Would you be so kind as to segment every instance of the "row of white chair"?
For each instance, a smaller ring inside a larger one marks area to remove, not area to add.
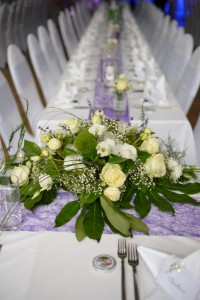
[[[63,43],[56,25],[53,20],[47,20],[47,28],[43,25],[38,26],[36,34],[32,33],[28,34],[27,39],[28,51],[33,69],[43,93],[46,103],[55,96],[58,84],[64,71],[67,67],[67,59],[65,53],[68,49],[63,49]],[[28,120],[33,133],[33,137],[32,138],[28,132],[26,136],[29,140],[34,140],[34,131],[38,116],[44,109],[31,69],[26,57],[21,50],[16,44],[10,44],[7,48],[7,61],[12,80],[24,111],[26,111],[27,105],[27,99],[29,104],[29,111]],[[1,97],[0,125],[0,134],[6,146],[8,146],[10,134],[13,128],[20,124],[22,120],[22,117],[20,113],[16,102],[5,77],[0,72],[0,93],[5,97]],[[84,30],[82,35],[90,21],[90,17],[89,14],[85,14],[87,17],[87,23],[85,20]],[[15,152],[17,148],[17,139],[15,139],[11,153]],[[66,15],[66,9],[63,15]],[[79,42],[77,38],[77,46]]]
[[[200,84],[200,46],[193,52],[194,44],[192,35],[185,33],[183,27],[178,27],[176,20],[171,20],[169,15],[164,15],[162,11],[157,8],[153,3],[143,3],[136,13],[136,19],[144,36],[149,44],[153,53],[172,90],[177,98],[185,114],[187,114],[196,95]]]

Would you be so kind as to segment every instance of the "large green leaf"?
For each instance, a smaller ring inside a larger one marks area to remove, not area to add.
[[[100,241],[101,236],[104,228],[104,221],[102,215],[101,206],[99,201],[96,201],[89,206],[89,210],[85,217],[83,222],[84,230],[86,234],[89,238],[94,239],[98,241]]]
[[[86,236],[84,229],[83,222],[85,217],[85,213],[83,211],[78,217],[76,220],[75,227],[75,231],[77,240],[79,241],[83,240]]]
[[[82,207],[87,204],[89,204],[95,201],[99,198],[99,195],[94,193],[89,193],[91,194],[82,194],[80,197],[80,206]]]
[[[143,218],[147,216],[151,209],[151,204],[147,197],[147,194],[145,194],[141,192],[137,192],[136,196],[134,200],[134,207],[137,213]]]
[[[120,232],[114,227],[112,225],[109,221],[107,217],[106,216],[105,212],[103,210],[103,217],[105,221],[105,222],[109,227],[113,233],[119,234],[125,237],[127,236],[124,235]]]
[[[157,191],[154,190],[149,192],[149,197],[150,201],[162,211],[166,212],[168,211],[173,213],[174,215],[174,209],[172,205],[166,200],[161,196],[159,194]]]
[[[49,204],[53,202],[57,194],[57,187],[53,186],[52,187],[49,191],[45,191],[43,192],[42,201],[41,199],[40,204]]]
[[[41,201],[42,197],[42,193],[40,194],[39,195],[39,196],[33,199],[31,197],[27,197],[24,202],[24,204],[25,208],[30,209],[32,209],[35,205],[37,203]]]
[[[200,183],[197,182],[193,183],[188,183],[184,184],[178,183],[174,183],[166,182],[166,180],[163,184],[164,188],[169,190],[173,190],[180,191],[186,194],[195,194],[200,193]]]
[[[78,200],[77,200],[70,202],[64,206],[60,212],[57,216],[55,220],[55,227],[58,227],[63,225],[68,222],[76,215],[80,208],[80,204]]]
[[[108,162],[114,164],[118,164],[123,162],[127,160],[126,159],[121,157],[122,156],[110,156]]]
[[[131,236],[131,234],[129,230],[130,228],[130,222],[122,212],[118,210],[112,202],[106,198],[102,197],[100,197],[101,205],[109,221],[112,225],[114,227],[121,233],[125,236]]]
[[[145,151],[139,151],[138,149],[138,160],[139,158],[141,162],[144,163],[146,162],[147,158],[148,158],[152,155]]]
[[[195,206],[200,206],[200,202],[198,202],[188,195],[184,194],[181,194],[170,191],[166,191],[162,190],[162,194],[171,202],[185,203],[194,205]]]
[[[134,216],[130,214],[126,213],[125,214],[128,219],[129,219],[131,227],[132,228],[136,231],[139,232],[143,232],[148,235],[149,234],[147,225],[141,221],[141,220]]]
[[[25,140],[24,143],[24,151],[29,153],[32,154],[39,155],[41,154],[41,150],[39,146],[35,143],[30,141]]]
[[[128,186],[125,191],[122,197],[122,201],[120,202],[125,203],[130,203],[130,201],[131,201],[133,197],[136,192],[136,189],[134,187],[130,186]]]

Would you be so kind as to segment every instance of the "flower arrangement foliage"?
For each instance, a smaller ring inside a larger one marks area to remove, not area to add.
[[[44,131],[40,138],[41,145],[25,140],[23,151],[19,151],[16,159],[10,162],[10,167],[12,167],[11,180],[15,180],[13,175],[18,175],[20,186],[21,198],[26,208],[31,209],[38,205],[48,204],[52,202],[60,188],[72,192],[77,195],[77,199],[65,205],[55,219],[55,227],[62,226],[77,215],[75,230],[77,239],[80,241],[87,236],[92,239],[100,240],[106,223],[113,232],[126,236],[131,236],[133,231],[140,231],[148,234],[148,228],[142,220],[150,212],[152,204],[162,211],[175,214],[173,202],[189,203],[198,207],[200,204],[188,195],[200,192],[200,183],[190,180],[196,178],[196,168],[182,164],[180,153],[173,151],[172,147],[163,144],[154,134],[151,129],[147,127],[148,123],[143,113],[141,115],[141,125],[132,125],[107,118],[102,111],[96,111],[88,121],[72,116],[60,123],[54,131]],[[132,213],[134,208],[136,215]]]

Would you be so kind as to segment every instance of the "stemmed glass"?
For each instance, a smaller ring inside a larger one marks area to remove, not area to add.
[[[0,142],[0,174],[2,174],[4,170],[5,166],[5,156],[1,141]]]

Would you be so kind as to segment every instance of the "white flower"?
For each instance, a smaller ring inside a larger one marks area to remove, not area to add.
[[[119,188],[115,187],[107,187],[103,192],[104,195],[112,201],[118,201],[120,198],[120,192]]]
[[[175,182],[180,178],[183,173],[183,169],[182,166],[178,165],[179,166],[174,167],[172,171],[171,170],[170,178]]]
[[[112,150],[112,154],[118,156],[122,155],[121,154],[121,152],[122,144],[115,144],[115,145]]]
[[[120,165],[116,164],[106,163],[102,170],[100,174],[100,179],[109,186],[114,187],[122,187],[126,179],[126,175],[122,172]]]
[[[105,116],[103,110],[97,110],[93,115],[91,120],[92,124],[102,124],[102,122],[105,118]]]
[[[167,166],[169,170],[173,170],[174,168],[178,166],[178,164],[177,160],[176,160],[171,157],[167,160]]]
[[[69,118],[63,121],[60,125],[62,128],[62,126],[69,130],[69,135],[70,133],[74,135],[75,134],[79,131],[80,127],[80,120],[78,118],[72,117],[73,118]]]
[[[102,136],[105,131],[106,131],[106,127],[104,125],[98,124],[93,124],[89,129],[89,131],[92,135],[97,136]]]
[[[120,155],[120,156],[127,159],[131,159],[131,160],[135,161],[137,157],[137,151],[135,147],[131,145],[125,143],[121,146]]]
[[[163,154],[159,153],[158,154],[154,154],[146,160],[146,164],[145,162],[144,167],[146,171],[149,175],[151,177],[163,177],[166,173],[166,167],[164,162],[164,158]]]
[[[73,154],[75,155],[69,155],[65,157],[64,162],[64,169],[67,171],[69,171],[77,169],[82,169],[86,167],[82,162],[82,156],[78,154]]]
[[[151,154],[154,154],[159,152],[159,144],[157,138],[150,138],[152,137],[149,138],[142,143],[140,147],[140,150],[145,151],[146,151]]]
[[[40,136],[40,141],[44,143],[46,143],[51,139],[51,135],[47,133],[45,133]]]
[[[23,150],[19,150],[17,153],[16,158],[16,162],[20,163],[23,162],[25,156],[25,152]]]
[[[99,153],[101,157],[103,157],[107,156],[112,153],[113,150],[115,146],[115,141],[112,139],[107,139],[97,144],[96,148],[98,155]]]
[[[42,189],[40,190],[42,191],[46,190],[50,190],[52,186],[53,182],[53,181],[50,175],[48,175],[44,173],[45,174],[40,174],[38,178],[39,179],[39,183]]]
[[[16,184],[19,183],[19,185],[23,185],[28,183],[29,181],[29,176],[30,170],[28,166],[22,165],[18,165],[20,166],[15,166],[12,171],[11,175],[11,179],[12,183]]]
[[[49,149],[54,151],[60,149],[62,145],[61,141],[59,139],[55,138],[51,138],[47,144],[47,145]]]
[[[40,156],[33,156],[29,159],[31,159],[31,161],[36,162],[40,160]]]

